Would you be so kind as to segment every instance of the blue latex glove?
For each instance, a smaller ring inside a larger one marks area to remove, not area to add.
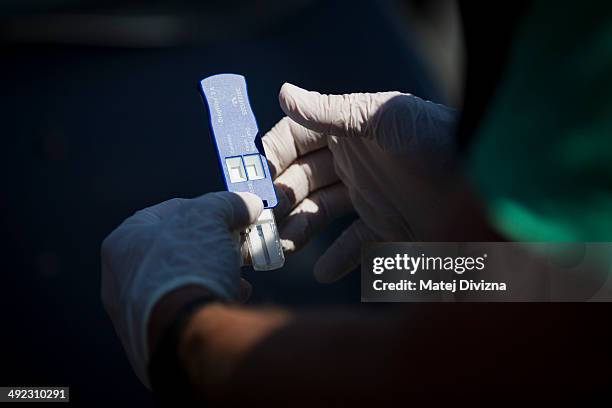
[[[222,299],[237,300],[240,287],[240,268],[242,261],[240,246],[240,231],[255,221],[263,209],[262,201],[255,195],[248,193],[217,192],[210,193],[194,199],[173,199],[139,211],[127,219],[104,240],[101,251],[102,265],[101,295],[104,306],[109,314],[133,368],[142,382],[149,387],[147,371],[148,358],[147,329],[149,316],[155,304],[166,294],[180,287],[190,285],[201,285]]]

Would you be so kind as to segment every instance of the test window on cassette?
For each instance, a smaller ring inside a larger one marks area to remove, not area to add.
[[[218,156],[227,190],[235,192],[248,192],[258,195],[264,204],[264,209],[256,222],[244,231],[254,270],[273,270],[284,266],[284,256],[273,212],[278,202],[255,117],[250,106],[245,79],[242,75],[232,74],[218,74],[206,78],[200,81],[200,89],[209,111],[211,134]]]

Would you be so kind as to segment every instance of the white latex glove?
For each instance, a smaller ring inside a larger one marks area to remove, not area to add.
[[[322,282],[334,282],[359,265],[362,244],[366,242],[387,241],[435,240],[428,225],[428,217],[439,216],[438,207],[443,197],[439,181],[444,173],[444,166],[451,161],[454,153],[454,133],[457,115],[453,109],[421,99],[413,95],[394,92],[367,94],[327,95],[307,91],[286,82],[281,89],[279,96],[280,105],[287,116],[264,136],[263,141],[271,167],[280,202],[275,211],[280,224],[280,233],[285,251],[290,253],[300,248],[318,231],[334,219],[355,210],[360,217],[328,249],[315,264],[315,277]]]
[[[111,318],[132,366],[141,381],[149,387],[147,368],[148,361],[147,328],[150,313],[154,306],[165,294],[186,285],[201,285],[222,299],[235,301],[239,295],[241,258],[239,232],[256,220],[263,208],[263,203],[256,195],[244,193],[216,192],[193,199],[173,199],[139,211],[127,219],[104,240],[101,251],[102,265],[101,295],[104,306]]]

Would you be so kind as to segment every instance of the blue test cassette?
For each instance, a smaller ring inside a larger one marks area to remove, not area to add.
[[[264,209],[258,220],[245,231],[246,239],[254,270],[271,270],[283,267],[284,257],[272,209],[277,205],[277,198],[255,117],[250,106],[245,78],[241,75],[233,74],[218,74],[206,78],[200,81],[200,88],[205,102],[208,108],[212,139],[214,143],[227,190],[235,192],[250,192],[260,197],[264,205]]]

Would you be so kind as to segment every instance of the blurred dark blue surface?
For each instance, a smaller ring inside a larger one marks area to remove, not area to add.
[[[209,136],[206,113],[197,90],[198,79],[219,72],[236,72],[247,76],[252,105],[263,132],[282,117],[276,94],[284,81],[327,93],[387,90],[402,90],[435,100],[439,99],[416,58],[391,28],[374,2],[340,1],[318,5],[255,36],[209,46],[143,50],[73,47],[13,47],[4,51],[1,98],[3,146],[1,150],[3,181],[0,193],[5,259],[3,275],[9,278],[2,284],[3,336],[1,380],[3,385],[70,385],[72,399],[102,405],[121,402],[146,403],[152,400],[130,369],[111,324],[101,306],[99,292],[99,246],[103,238],[126,217],[138,209],[174,197],[191,197],[223,188]],[[333,285],[319,286],[310,275],[315,260],[346,223],[346,219],[335,224],[298,255],[289,258],[283,271],[246,274],[255,287],[252,303],[273,303],[296,306],[359,302],[358,274]]]

